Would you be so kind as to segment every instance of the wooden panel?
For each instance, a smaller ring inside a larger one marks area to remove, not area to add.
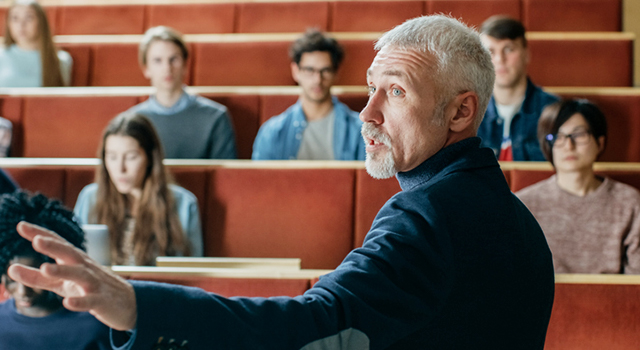
[[[420,16],[424,13],[424,1],[332,1],[330,5],[331,12],[329,30],[335,32],[380,32],[387,31],[409,19]]]
[[[234,33],[234,28],[236,5],[225,3],[216,3],[212,4],[183,4],[161,5],[149,5],[147,9],[147,28],[162,25],[171,27],[185,34],[231,33]]]
[[[291,32],[303,32],[308,28],[317,28],[321,30],[326,31],[328,27],[328,20],[329,6],[327,2],[284,2],[280,3],[276,2],[263,3],[257,2],[250,2],[238,4],[238,8],[237,33],[268,33]]]
[[[354,173],[352,169],[215,169],[210,176],[206,218],[209,228],[205,235],[205,256],[238,257],[300,258],[302,268],[335,268],[352,248]]]

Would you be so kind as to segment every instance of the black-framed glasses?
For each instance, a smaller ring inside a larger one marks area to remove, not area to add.
[[[331,67],[327,67],[319,69],[307,66],[299,66],[299,71],[304,75],[308,77],[311,77],[317,75],[315,74],[319,74],[323,78],[327,78],[331,77],[335,74],[335,70]]]
[[[590,140],[591,132],[587,130],[578,131],[568,134],[561,133],[553,134],[548,134],[546,137],[547,142],[549,143],[550,147],[559,146],[563,146],[569,138],[574,145],[583,145],[588,144]]]

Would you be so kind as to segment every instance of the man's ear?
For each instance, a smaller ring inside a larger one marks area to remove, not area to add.
[[[456,113],[450,121],[449,125],[449,129],[454,132],[461,132],[466,130],[473,125],[475,120],[478,109],[478,97],[476,93],[469,91],[456,96],[453,102],[453,107],[456,109]]]
[[[605,144],[605,140],[606,142],[605,136],[601,136],[596,139],[598,146],[598,155],[601,155],[604,150]]]
[[[291,62],[290,66],[291,68],[291,73],[294,80],[297,84],[299,81],[298,77],[299,73],[299,69],[298,64],[294,63],[296,62]]]

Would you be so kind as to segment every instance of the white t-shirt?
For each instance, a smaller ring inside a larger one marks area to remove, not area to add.
[[[335,113],[333,108],[326,117],[310,122],[309,122],[303,133],[300,147],[297,155],[297,159],[302,160],[334,160],[333,147],[333,134],[335,118]]]
[[[496,108],[499,116],[503,122],[503,139],[510,139],[510,126],[514,116],[515,116],[520,109],[523,102],[523,100],[518,103],[511,105],[506,105],[496,104]]]

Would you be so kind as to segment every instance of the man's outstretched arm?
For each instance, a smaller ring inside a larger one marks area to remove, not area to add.
[[[38,269],[18,264],[12,265],[8,270],[9,277],[23,284],[36,288],[48,290],[64,297],[63,304],[67,309],[80,312],[87,311],[109,327],[118,330],[129,330],[135,328],[137,317],[137,307],[134,289],[128,282],[108,269],[103,267],[91,259],[81,250],[75,247],[53,232],[32,224],[22,222],[16,227],[19,234],[31,242],[36,251],[55,259],[56,264],[45,263]]]

